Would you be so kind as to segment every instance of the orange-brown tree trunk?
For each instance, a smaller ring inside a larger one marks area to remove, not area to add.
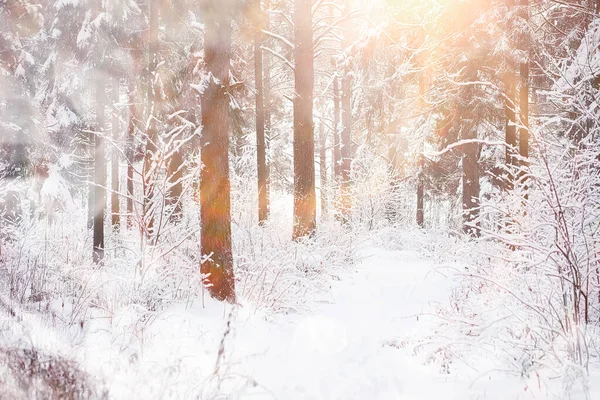
[[[229,159],[229,98],[228,92],[231,50],[231,13],[229,2],[222,0],[208,0],[205,36],[205,60],[207,72],[210,76],[208,85],[202,96],[201,102],[202,110],[202,121],[201,160],[203,164],[200,187],[201,219],[201,250],[203,255],[212,257],[200,266],[206,281],[210,282],[209,291],[215,299],[235,303],[235,286],[231,234]]]
[[[263,52],[262,47],[264,43],[264,34],[260,31],[266,27],[266,15],[261,8],[260,0],[255,0],[254,18],[256,19],[255,24],[254,50],[255,64],[255,79],[256,93],[255,97],[256,115],[257,164],[258,174],[258,205],[259,203],[258,216],[259,224],[262,224],[268,220],[269,216],[269,172],[266,154],[267,147],[265,135],[266,125],[266,113],[264,89],[263,68]]]
[[[521,125],[519,131],[519,153],[522,159],[521,166],[520,181],[525,181],[525,169],[527,166],[527,160],[529,156],[529,56],[528,58],[529,47],[528,32],[524,32],[521,44],[521,49],[525,54],[523,59],[520,64],[520,96],[519,103]],[[522,18],[526,27],[529,19],[529,0],[520,0]]]
[[[295,0],[294,17],[295,41],[295,72],[294,123],[294,221],[293,238],[297,239],[308,236],[314,233],[316,229],[316,198],[314,153],[315,149],[314,136],[313,111],[314,71],[312,14],[311,10],[312,0]]]
[[[463,232],[468,235],[474,237],[480,237],[479,221],[480,193],[479,158],[480,150],[479,143],[468,142],[461,146],[463,151],[462,158],[462,194],[463,216]],[[469,84],[462,88],[459,113],[460,117],[460,121],[461,139],[466,141],[477,139],[477,127],[474,121],[474,117],[472,109],[472,103],[474,95],[474,84]],[[474,62],[470,62],[466,69],[466,81],[473,82],[477,80],[477,67]]]
[[[505,82],[505,113],[506,117],[505,138],[506,145],[505,158],[505,166],[508,173],[506,187],[510,191],[514,186],[514,178],[513,173],[514,169],[517,165],[517,159],[516,155],[517,147],[516,122],[516,116],[515,81],[513,72],[509,71],[506,75]]]

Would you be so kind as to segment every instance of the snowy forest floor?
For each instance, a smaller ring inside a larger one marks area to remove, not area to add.
[[[123,398],[184,398],[200,391],[207,397],[295,400],[356,399],[540,399],[560,397],[560,384],[554,388],[539,384],[539,378],[524,379],[500,372],[475,370],[468,365],[453,365],[450,372],[443,372],[435,362],[427,363],[426,357],[414,350],[419,341],[432,333],[438,319],[427,316],[434,304],[446,304],[455,281],[447,270],[422,257],[415,251],[388,250],[364,244],[359,251],[361,262],[332,282],[331,290],[308,315],[266,316],[243,307],[234,309],[209,300],[203,309],[199,303],[189,307],[176,307],[164,312],[149,326],[145,336],[156,342],[146,344],[145,364],[148,369],[142,376],[129,377],[109,372],[114,378],[112,393],[123,391]],[[188,373],[166,385],[153,378],[164,374],[163,366],[187,363],[200,369],[180,368]],[[201,377],[205,379],[190,387],[190,381]],[[229,320],[231,331],[223,335]],[[585,398],[582,392],[571,398]],[[591,393],[598,389],[592,381]],[[197,365],[202,358],[204,365]]]
[[[333,271],[327,278],[330,285],[303,312],[275,313],[246,304],[239,306],[224,305],[209,298],[193,297],[187,302],[175,302],[150,315],[134,303],[109,313],[99,310],[91,313],[81,325],[66,327],[33,310],[23,311],[18,322],[4,323],[4,332],[12,331],[12,337],[27,338],[32,347],[75,361],[108,399],[193,399],[327,400],[498,399],[600,399],[600,374],[598,369],[591,370],[587,394],[575,387],[566,398],[561,379],[540,370],[525,378],[485,362],[485,355],[475,364],[454,353],[446,368],[434,343],[442,317],[435,307],[447,307],[452,293],[459,284],[459,273],[468,262],[446,260],[444,253],[454,251],[448,242],[421,232],[398,238],[390,231],[382,240],[380,231],[377,239],[361,241],[356,252],[357,263]],[[67,309],[77,306],[55,300],[51,307]],[[458,332],[452,340],[463,340]]]
[[[438,321],[428,316],[433,305],[446,303],[454,281],[448,271],[421,257],[414,251],[393,251],[367,245],[360,250],[362,260],[353,271],[332,284],[331,296],[309,316],[294,316],[274,322],[266,322],[251,317],[241,318],[236,328],[236,349],[243,349],[247,356],[235,370],[252,376],[261,388],[251,391],[243,398],[304,400],[331,399],[403,399],[515,399],[554,398],[553,388],[536,387],[534,378],[530,381],[491,371],[472,371],[468,365],[455,365],[450,373],[444,373],[436,363],[426,364],[422,356],[413,351],[415,343],[429,335]]]

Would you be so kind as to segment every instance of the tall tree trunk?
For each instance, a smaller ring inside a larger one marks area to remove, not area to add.
[[[341,176],[341,158],[340,138],[339,134],[340,116],[340,99],[339,78],[334,75],[333,88],[334,114],[333,119],[333,164],[334,180],[339,180]]]
[[[87,168],[88,186],[87,184],[88,191],[87,206],[88,210],[87,217],[87,229],[93,229],[94,223],[95,207],[94,196],[95,186],[94,188],[95,176],[95,145],[96,141],[95,138],[96,134],[92,133],[88,133],[88,146],[90,157],[87,164]]]
[[[120,142],[119,118],[116,107],[119,101],[119,76],[113,77],[112,94],[112,120],[111,127],[114,144],[112,148],[111,181],[111,216],[112,216],[111,220],[113,229],[119,229],[120,223],[119,187],[119,174],[120,156],[117,145],[118,146]]]
[[[104,110],[106,99],[106,86],[103,78],[99,78],[97,83],[96,94],[96,133],[94,137],[94,173],[95,177],[94,182],[94,206],[93,229],[93,260],[96,264],[101,263],[104,257],[105,240],[104,239],[104,219],[106,210],[106,168],[105,161],[104,134],[105,119]]]
[[[148,117],[148,126],[146,136],[146,146],[144,158],[143,173],[143,209],[142,220],[144,233],[147,238],[152,238],[154,230],[154,191],[155,159],[157,151],[157,129],[156,118],[159,96],[157,85],[158,45],[159,17],[159,0],[151,0],[150,5],[148,52],[148,95],[147,99]]]
[[[131,77],[128,86],[129,116],[128,124],[127,141],[126,145],[127,149],[127,200],[126,204],[127,218],[127,224],[130,229],[133,225],[134,219],[134,172],[135,152],[134,143],[136,114],[135,99],[135,83]]]
[[[265,112],[264,111],[265,125],[265,148],[266,160],[265,164],[266,178],[267,208],[267,212],[270,213],[271,182],[270,167],[271,160],[270,151],[270,143],[272,135],[271,112],[272,103],[271,94],[271,71],[270,56],[268,52],[264,52],[262,55],[263,59],[263,93]],[[270,8],[270,0],[265,0],[266,30],[270,29],[269,25],[268,12]],[[263,41],[267,46],[269,40],[265,36]]]
[[[424,156],[420,154],[419,161],[419,165],[417,189],[417,211],[416,218],[418,226],[424,227]]]
[[[231,27],[230,2],[222,0],[209,0],[208,5],[209,14],[206,19],[205,42],[205,59],[207,71],[212,76],[201,100],[203,131],[201,145],[201,159],[204,166],[201,172],[200,202],[201,206],[201,249],[203,255],[212,255],[211,260],[204,262],[201,266],[201,271],[210,283],[209,291],[216,299],[235,302],[235,288],[231,234],[229,161],[229,99],[227,91],[229,84],[229,71],[231,52]]]
[[[352,92],[353,80],[350,70],[346,68],[342,81],[342,119],[341,148],[341,212],[343,222],[347,223],[350,218],[352,205],[351,200],[350,186],[351,172],[352,146],[351,139],[352,117]]]
[[[424,166],[425,158],[422,152],[418,160],[417,205],[417,211],[416,218],[418,226],[424,227]],[[419,74],[419,94],[418,105],[421,110],[425,110],[426,105],[425,98],[427,89],[426,54],[421,54],[417,60],[421,72]],[[424,46],[426,37],[425,29],[422,26],[418,31],[418,39],[419,47]]]
[[[529,45],[528,32],[526,32],[522,39],[521,49],[524,53],[524,57],[520,64],[520,119],[521,125],[519,131],[519,153],[522,158],[520,180],[523,182],[527,165],[527,160],[529,156],[529,54]],[[529,0],[521,0],[520,4],[522,8],[521,11],[526,27],[529,19]]]
[[[463,216],[463,230],[465,234],[474,237],[480,237],[479,222],[479,200],[480,196],[479,165],[479,143],[466,143],[461,146],[463,150],[462,159],[462,194]],[[460,118],[461,140],[468,140],[477,139],[477,127],[474,122],[474,117],[472,109],[472,103],[474,96],[474,89],[473,85],[468,85],[463,87],[461,95]],[[477,81],[477,68],[472,62],[467,67],[466,76],[468,81]]]
[[[266,13],[263,13],[261,9],[260,0],[255,0],[255,14],[256,22],[254,42],[255,72],[255,76],[256,94],[255,98],[256,110],[256,129],[257,151],[258,187],[258,202],[259,206],[258,213],[259,224],[266,222],[269,216],[269,185],[268,187],[269,173],[266,155],[266,141],[265,136],[266,114],[264,100],[263,69],[263,53],[262,48],[264,41],[264,34],[260,31],[265,28],[265,23]]]
[[[312,14],[311,10],[312,0],[295,0],[294,17],[295,43],[295,68],[294,127],[294,221],[293,238],[297,239],[308,236],[314,233],[316,229],[316,198],[314,153],[315,149],[314,136],[313,111],[314,71]]]
[[[327,150],[327,137],[326,130],[321,122],[319,131],[320,135],[319,165],[320,169],[320,190],[321,212],[321,218],[325,219],[327,215],[328,195],[327,191],[328,187],[327,166],[327,158],[326,154]]]
[[[333,100],[333,116],[332,139],[333,143],[332,150],[332,181],[339,181],[341,174],[341,164],[340,141],[339,135],[340,113],[340,96],[339,79],[337,75],[338,66],[335,58],[332,58],[331,63],[332,70],[334,71],[333,76],[332,92]],[[334,25],[336,17],[335,6],[332,2],[329,6],[329,11],[330,23]]]
[[[516,152],[517,148],[516,123],[516,101],[515,97],[516,85],[514,74],[511,70],[506,74],[505,85],[506,94],[505,103],[505,112],[506,118],[505,137],[506,147],[505,158],[506,168],[508,172],[506,187],[509,190],[513,189],[514,185],[514,179],[513,172],[517,164]]]

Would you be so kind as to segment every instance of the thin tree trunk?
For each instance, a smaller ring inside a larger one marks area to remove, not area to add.
[[[463,231],[470,236],[475,237],[480,237],[479,222],[479,201],[480,193],[479,170],[479,144],[475,143],[468,143],[461,146],[463,150],[462,161],[462,193],[463,215]],[[477,139],[477,128],[474,124],[472,107],[471,103],[474,96],[472,84],[463,88],[460,110],[461,139],[466,140]],[[466,76],[468,81],[476,81],[477,77],[477,67],[472,64],[467,66],[467,74]]]
[[[418,183],[417,186],[417,211],[416,218],[418,226],[424,227],[424,169],[424,156],[420,154],[419,161]]]
[[[105,155],[103,131],[105,124],[105,120],[104,110],[106,99],[106,86],[102,78],[98,79],[96,91],[96,133],[94,137],[94,170],[95,174],[94,199],[93,236],[93,261],[97,264],[101,263],[104,257],[104,250],[105,246],[104,235],[104,222],[106,203],[106,174]]]
[[[148,66],[149,82],[147,102],[148,114],[148,123],[143,171],[143,227],[144,233],[147,238],[151,238],[154,231],[154,190],[155,158],[157,151],[156,143],[157,141],[157,132],[156,115],[158,103],[157,76],[158,39],[159,19],[158,0],[151,0],[150,6],[149,29]]]
[[[341,174],[341,164],[340,141],[339,135],[340,113],[340,95],[339,80],[337,73],[338,66],[335,58],[332,58],[331,65],[334,72],[333,77],[332,91],[333,101],[333,116],[332,139],[333,143],[332,154],[332,167],[333,181],[339,181]],[[329,15],[332,25],[335,21],[335,8],[333,3],[329,5]]]
[[[312,14],[310,0],[295,0],[294,19],[295,41],[295,74],[294,121],[294,221],[293,238],[297,239],[308,236],[314,233],[316,229],[316,198],[314,153],[315,149],[314,136],[313,110],[314,70]]]
[[[522,159],[519,180],[526,190],[525,178],[525,169],[528,165],[529,149],[529,54],[528,56],[529,48],[528,32],[526,32],[522,39],[521,47],[525,55],[520,64],[520,97],[519,101],[520,109],[520,119],[521,125],[519,131],[519,153]],[[520,0],[521,9],[522,14],[525,24],[528,24],[529,4],[529,0]],[[527,193],[524,197],[527,198]]]
[[[95,179],[95,133],[88,133],[88,146],[90,158],[87,164],[88,189],[87,208],[88,206],[87,225],[87,229],[93,229],[94,223],[95,208],[94,197],[94,193],[95,189],[94,185]]]
[[[135,124],[136,115],[135,98],[135,85],[132,78],[130,79],[128,87],[128,97],[130,112],[128,124],[127,141],[127,200],[126,204],[127,218],[127,224],[130,229],[133,226],[134,218],[134,172],[135,150],[134,146]]]
[[[264,41],[264,35],[261,31],[265,24],[264,19],[266,14],[261,11],[260,0],[255,0],[255,12],[257,20],[254,41],[255,73],[256,97],[255,96],[256,110],[256,129],[257,151],[258,187],[258,198],[259,207],[258,214],[259,224],[263,224],[268,220],[269,214],[269,202],[268,171],[266,155],[266,149],[265,128],[266,122],[265,113],[263,75],[263,53],[262,48]]]
[[[113,229],[119,229],[120,223],[119,186],[119,165],[120,155],[117,147],[120,142],[120,136],[119,121],[116,106],[119,101],[119,77],[113,77],[112,94],[112,101],[113,105],[112,110],[112,135],[114,143],[112,148],[111,181],[111,186],[112,190],[111,197],[111,220]]]
[[[327,150],[327,137],[326,130],[321,122],[319,131],[320,133],[320,149],[319,153],[320,167],[320,190],[321,212],[321,218],[325,219],[327,215],[328,198],[327,187],[328,189],[327,164],[327,158],[326,154]]]
[[[181,219],[182,213],[182,205],[183,183],[183,163],[184,159],[183,154],[183,149],[180,148],[173,152],[169,160],[168,167],[168,192],[166,202],[174,208],[170,214],[171,221],[177,221]]]
[[[270,143],[272,135],[271,114],[271,79],[270,56],[268,52],[263,52],[263,87],[265,130],[265,162],[267,205],[267,213],[270,213],[271,184],[270,165],[271,161],[270,152]],[[270,30],[268,16],[268,11],[270,8],[270,0],[265,0],[266,28]],[[268,45],[268,38],[265,37],[262,42]]]
[[[514,178],[513,173],[514,169],[517,165],[516,151],[517,147],[516,124],[516,114],[515,110],[516,106],[515,91],[515,80],[512,71],[507,73],[505,81],[506,92],[505,107],[506,122],[505,133],[506,150],[505,155],[505,162],[508,173],[506,186],[508,190],[512,190],[514,186]]]
[[[351,139],[352,115],[352,88],[353,84],[350,70],[346,69],[342,81],[342,122],[343,126],[341,136],[341,189],[342,193],[341,206],[342,221],[346,223],[350,220],[352,203],[351,202],[350,188],[352,149]]]
[[[339,80],[337,76],[334,76],[333,87],[334,112],[333,125],[333,162],[334,180],[339,180],[341,175],[341,155],[339,131],[340,119],[340,97]]]
[[[208,6],[210,13],[207,18],[205,34],[205,60],[208,73],[213,75],[201,99],[203,131],[201,145],[201,159],[204,166],[201,172],[200,200],[201,208],[201,250],[203,255],[211,255],[211,259],[201,264],[201,271],[206,280],[210,282],[209,290],[214,298],[235,303],[235,286],[231,237],[229,158],[229,100],[227,92],[229,81],[229,68],[231,53],[231,25],[230,4],[223,0],[210,0]]]

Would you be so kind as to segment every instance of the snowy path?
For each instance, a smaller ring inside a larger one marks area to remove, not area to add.
[[[432,271],[432,265],[420,259],[415,253],[369,249],[363,254],[364,258],[356,273],[347,275],[333,286],[331,304],[324,304],[309,317],[295,317],[282,326],[261,326],[251,323],[239,333],[237,349],[255,349],[258,355],[250,359],[247,373],[269,392],[255,392],[247,398],[292,400],[357,399],[419,399],[460,398],[454,396],[455,385],[431,367],[424,366],[404,351],[385,344],[400,337],[411,336],[428,327],[421,317],[420,321],[413,315],[426,311],[430,302],[447,300],[449,280]],[[242,336],[255,340],[261,338],[261,343],[247,343]],[[266,332],[255,332],[265,328]],[[253,329],[255,334],[247,335]]]
[[[214,393],[239,392],[240,386],[228,387],[227,380],[235,386],[244,382],[243,393],[232,398],[267,400],[464,400],[545,399],[545,396],[532,396],[532,390],[525,391],[521,382],[505,375],[491,377],[457,370],[451,375],[442,374],[438,365],[423,365],[422,357],[410,353],[411,344],[402,349],[389,345],[403,338],[421,338],[432,333],[432,323],[415,315],[428,311],[434,302],[446,303],[453,281],[437,272],[432,262],[421,259],[416,253],[369,248],[361,252],[362,262],[333,283],[330,300],[322,303],[309,316],[293,315],[270,321],[246,308],[239,310],[226,343],[225,356],[218,375],[214,375],[216,355],[223,335],[227,312],[221,303],[207,299],[207,307],[179,305],[164,312],[145,329],[143,346],[131,335],[116,347],[113,335],[103,330],[87,339],[85,357],[101,368],[115,398],[130,399],[197,398],[200,390],[202,398],[214,398]],[[257,383],[256,387],[247,388],[248,379]],[[122,326],[118,322],[113,331]]]

